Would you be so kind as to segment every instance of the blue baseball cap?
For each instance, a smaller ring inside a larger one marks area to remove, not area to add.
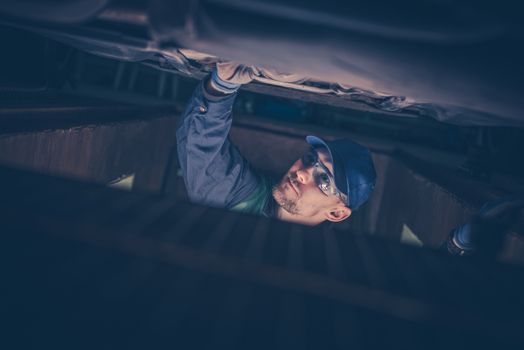
[[[348,139],[340,139],[326,142],[315,136],[307,136],[306,140],[312,147],[325,147],[329,151],[333,164],[335,184],[338,190],[344,193],[347,197],[347,201],[346,206],[353,210],[357,209],[368,200],[375,186],[376,174],[372,158],[368,149],[361,145]]]

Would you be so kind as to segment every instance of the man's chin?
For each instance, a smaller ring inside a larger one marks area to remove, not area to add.
[[[298,215],[300,214],[298,210],[297,209],[297,204],[294,200],[287,198],[280,184],[274,188],[273,189],[272,193],[275,200],[280,207],[287,212],[294,215]]]

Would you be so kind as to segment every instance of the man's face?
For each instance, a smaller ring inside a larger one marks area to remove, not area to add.
[[[283,177],[279,184],[273,188],[273,196],[282,209],[289,213],[297,216],[318,218],[322,221],[329,218],[330,212],[345,207],[339,197],[326,195],[318,186],[313,176],[314,166],[304,166],[301,158],[294,163]],[[325,165],[329,171],[333,174],[333,166],[327,149],[323,148],[316,148],[319,161]]]

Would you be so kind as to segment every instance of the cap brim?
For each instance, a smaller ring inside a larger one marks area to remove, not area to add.
[[[329,149],[329,148],[325,142],[321,139],[315,136],[309,135],[305,137],[307,138],[306,139],[307,143],[313,146],[321,146],[325,147]]]

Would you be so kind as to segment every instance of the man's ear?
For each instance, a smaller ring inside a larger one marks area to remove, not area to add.
[[[343,206],[341,206],[331,210],[326,213],[327,220],[331,221],[332,222],[339,222],[344,220],[349,217],[352,213],[351,209],[347,207]]]

